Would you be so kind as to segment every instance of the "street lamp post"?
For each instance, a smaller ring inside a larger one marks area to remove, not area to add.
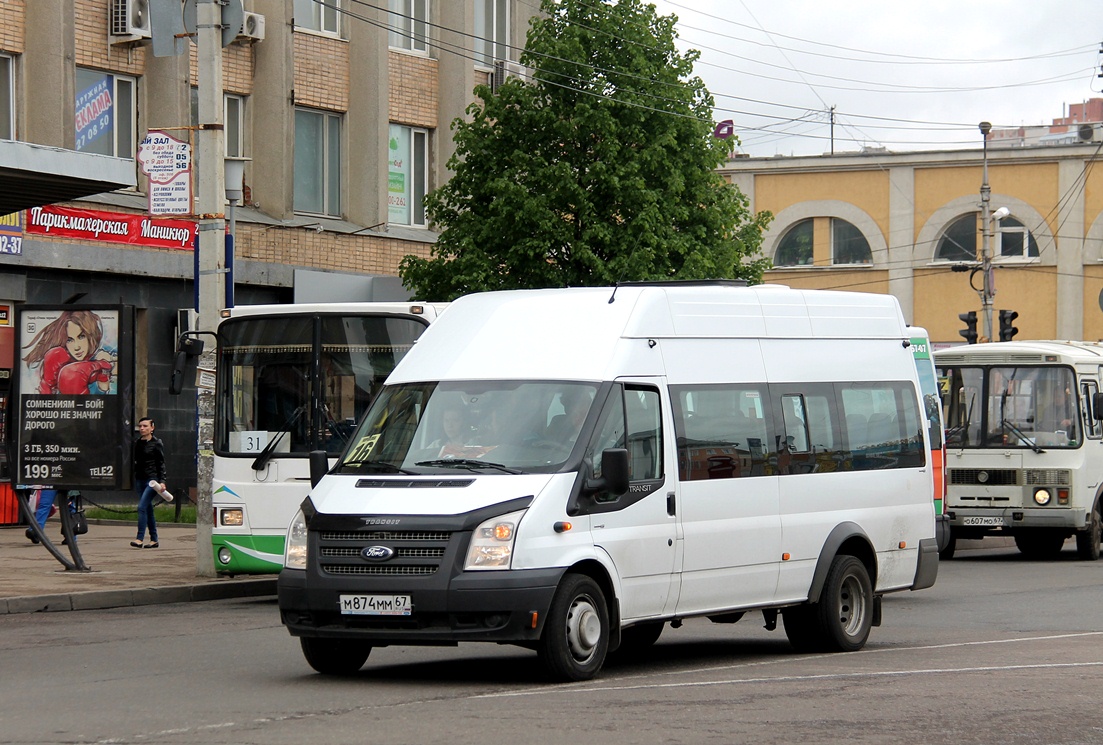
[[[243,184],[245,164],[250,158],[226,156],[224,160],[225,186],[226,198],[229,206],[228,215],[228,224],[229,230],[225,253],[225,308],[234,308],[234,253],[236,249],[236,205],[243,197]]]
[[[993,285],[991,245],[992,233],[990,211],[990,188],[988,178],[987,149],[987,138],[992,126],[989,122],[985,121],[978,124],[983,140],[983,177],[980,193],[981,199],[982,243],[980,260],[983,274],[982,307],[982,312],[984,323],[984,334],[987,341],[992,341],[993,319],[993,298],[995,293]]]

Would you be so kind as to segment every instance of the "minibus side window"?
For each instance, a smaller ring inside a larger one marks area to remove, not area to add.
[[[769,444],[767,424],[770,417],[764,385],[723,384],[717,385],[672,386],[671,390],[678,457],[679,478],[683,481],[736,478],[766,475]]]

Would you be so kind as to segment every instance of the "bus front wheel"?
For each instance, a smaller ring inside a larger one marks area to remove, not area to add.
[[[1099,560],[1101,553],[1101,538],[1103,538],[1103,523],[1100,512],[1101,506],[1097,503],[1091,513],[1091,520],[1085,530],[1077,533],[1076,538],[1078,558],[1085,560],[1094,561]]]

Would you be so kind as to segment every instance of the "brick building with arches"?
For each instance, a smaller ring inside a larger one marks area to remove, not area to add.
[[[961,343],[959,313],[981,309],[982,276],[974,272],[983,245],[980,200],[984,169],[983,150],[845,154],[805,157],[731,159],[720,172],[749,197],[752,209],[775,215],[763,241],[763,253],[775,262],[765,281],[803,288],[824,288],[893,294],[900,300],[907,322],[927,328],[933,343]],[[1103,339],[1103,168],[1095,169],[1103,143],[1089,142],[1084,144],[987,150],[991,211],[1007,207],[1011,216],[992,224],[991,251],[995,292],[994,317],[1000,309],[1017,310],[1018,339]]]

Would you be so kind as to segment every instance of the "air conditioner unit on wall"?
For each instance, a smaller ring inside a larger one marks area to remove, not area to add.
[[[518,77],[523,80],[527,80],[527,70],[520,63],[505,59],[494,61],[493,70],[490,76],[490,81],[491,89],[495,91],[505,82],[508,77]]]
[[[149,0],[110,0],[109,11],[110,15],[109,22],[110,33],[113,43],[135,41],[151,37],[149,10],[148,6]]]
[[[265,39],[265,18],[262,14],[246,11],[243,15],[243,21],[241,30],[237,37],[240,40],[259,41]]]

